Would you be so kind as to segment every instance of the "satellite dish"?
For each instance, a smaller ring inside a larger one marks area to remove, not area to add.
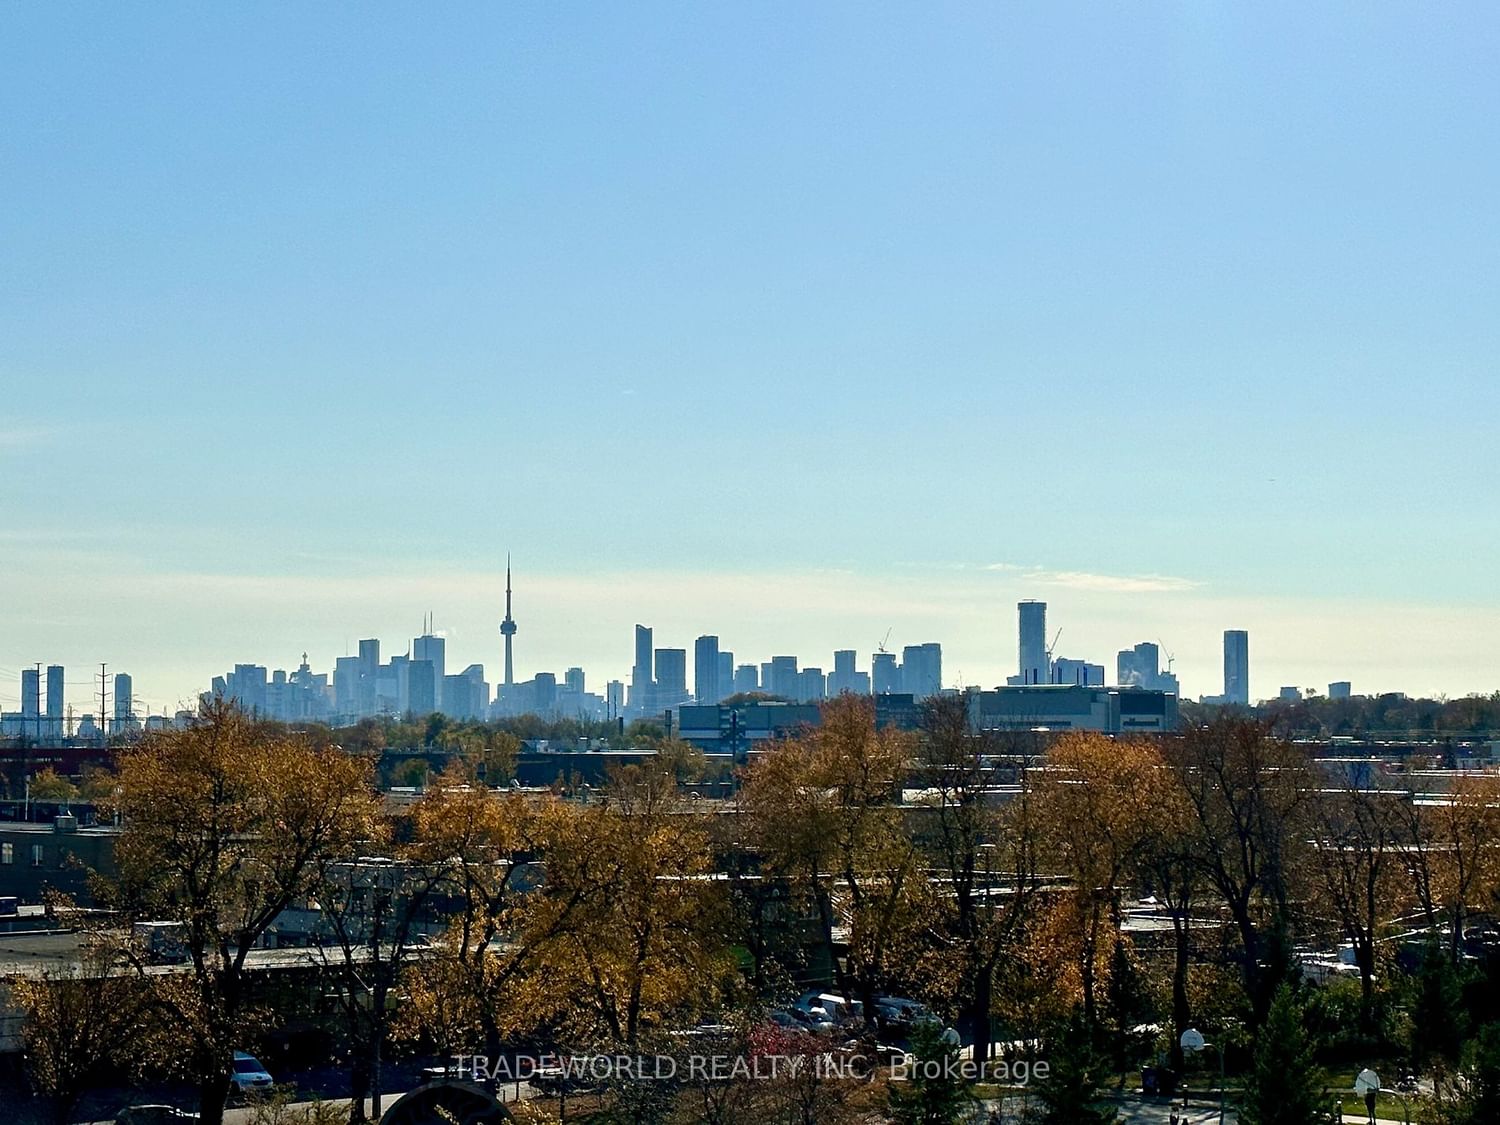
[[[1377,1092],[1381,1089],[1378,1074],[1371,1069],[1365,1068],[1357,1075],[1354,1085],[1355,1092],[1362,1096],[1372,1092]]]
[[[1207,1045],[1202,1033],[1195,1028],[1189,1028],[1183,1032],[1179,1042],[1183,1050],[1194,1052],[1200,1051]]]

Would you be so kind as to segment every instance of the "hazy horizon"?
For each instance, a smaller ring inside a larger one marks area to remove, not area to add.
[[[1189,696],[1220,691],[1222,630],[1250,630],[1252,695],[1350,678],[1356,690],[1458,695],[1500,689],[1500,489],[1485,420],[1499,414],[1500,138],[1493,73],[1500,19],[1494,8],[1002,6],[466,6],[413,10],[270,4],[243,9],[10,6],[0,12],[0,480],[0,707],[16,707],[20,667],[66,664],[71,704],[87,707],[98,660],[131,674],[143,700],[172,708],[238,660],[293,668],[304,648],[321,671],[363,635],[400,650],[429,610],[450,639],[449,667],[480,661],[499,679],[504,555],[517,556],[517,674],[585,666],[595,687],[629,672],[632,624],[651,623],[663,648],[712,632],[746,661],[787,653],[827,669],[833,648],[943,642],[945,681],[993,686],[1016,669],[1015,601],[1046,599],[1060,654],[1113,666],[1118,648],[1161,639]]]

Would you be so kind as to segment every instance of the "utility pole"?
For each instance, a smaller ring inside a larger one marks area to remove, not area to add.
[[[107,688],[106,669],[107,665],[101,661],[99,677],[100,681],[99,698],[99,726],[101,743],[107,742],[106,731],[106,720],[108,693]]]
[[[42,732],[42,709],[41,705],[42,693],[41,686],[42,662],[37,662],[35,666],[36,670],[36,677],[33,689],[33,705],[35,736],[37,743],[41,744]]]

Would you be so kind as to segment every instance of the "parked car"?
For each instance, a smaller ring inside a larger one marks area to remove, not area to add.
[[[527,1083],[544,1095],[553,1096],[565,1094],[594,1092],[601,1088],[602,1083],[594,1079],[592,1069],[586,1063],[582,1066],[565,1067],[560,1065],[538,1066],[527,1078]]]
[[[879,1028],[884,1031],[907,1033],[915,1026],[935,1020],[935,1016],[924,1004],[907,998],[883,996],[876,999],[875,1004],[876,1021]]]
[[[253,1092],[268,1092],[273,1085],[273,1079],[262,1063],[251,1054],[241,1051],[235,1051],[231,1068],[230,1079],[233,1092],[243,1095]]]
[[[794,1003],[794,1011],[808,1013],[816,1009],[821,1009],[828,1019],[836,1023],[842,1023],[860,1019],[863,1014],[863,1004],[857,1000],[850,1000],[832,993],[806,992]]]
[[[114,1119],[115,1125],[187,1125],[200,1122],[200,1115],[166,1105],[153,1104],[127,1107],[120,1110]]]
[[[148,963],[155,964],[183,964],[189,959],[189,953],[185,943],[186,928],[183,923],[175,921],[134,922],[132,929],[133,938]]]

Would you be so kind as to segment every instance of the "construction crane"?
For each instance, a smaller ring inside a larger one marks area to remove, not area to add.
[[[1173,653],[1167,651],[1164,641],[1159,638],[1157,643],[1160,651],[1166,658],[1166,671],[1169,675],[1172,671],[1173,662],[1175,658]]]
[[[883,654],[888,652],[886,645],[893,630],[893,627],[887,629],[886,633],[877,647],[877,652]]]
[[[1052,663],[1057,644],[1063,630],[1060,627],[1055,634],[1050,645],[1047,646],[1045,654],[1048,665]]]

